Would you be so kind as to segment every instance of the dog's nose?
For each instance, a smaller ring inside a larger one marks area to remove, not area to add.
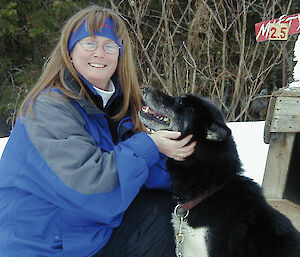
[[[149,93],[155,90],[152,86],[150,86],[146,88],[144,92],[145,94],[148,93]]]
[[[143,93],[143,97],[144,99],[148,97],[150,95],[152,95],[155,90],[156,89],[150,86],[146,88],[145,88]]]

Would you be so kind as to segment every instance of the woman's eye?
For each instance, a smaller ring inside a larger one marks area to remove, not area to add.
[[[118,46],[114,44],[109,44],[105,45],[106,48],[111,50],[115,50],[118,49]]]
[[[111,54],[116,53],[118,51],[119,47],[117,44],[107,44],[103,46],[105,52]]]

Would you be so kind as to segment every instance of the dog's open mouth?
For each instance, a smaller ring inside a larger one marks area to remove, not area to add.
[[[154,111],[148,106],[143,106],[142,109],[142,113],[141,113],[145,118],[145,116],[149,119],[155,120],[157,122],[164,125],[168,126],[170,123],[170,119],[164,115],[160,113]]]
[[[152,123],[156,123],[161,125],[167,127],[170,125],[170,118],[169,118],[163,114],[155,111],[148,106],[143,106],[140,112],[140,117],[144,119],[143,120],[149,122],[145,122],[144,123],[146,126],[149,132],[153,133],[154,131],[155,133],[155,128],[151,126],[150,123]]]

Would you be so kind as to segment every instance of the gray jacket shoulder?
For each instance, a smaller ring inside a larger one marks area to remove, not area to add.
[[[29,112],[25,114],[24,121],[25,128],[28,135],[33,144],[53,171],[68,187],[85,194],[92,194],[111,191],[118,186],[118,178],[114,152],[102,152],[101,148],[97,147],[93,139],[84,128],[85,121],[80,112],[71,101],[62,95],[54,93],[40,94],[32,105],[32,117]]]

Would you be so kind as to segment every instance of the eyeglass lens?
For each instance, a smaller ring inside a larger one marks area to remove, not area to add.
[[[103,47],[103,50],[107,53],[111,54],[115,53],[119,50],[119,46],[117,44],[113,43],[109,43],[102,46],[97,43],[99,42],[93,41],[84,41],[80,42],[84,49],[88,51],[95,51],[99,46]]]

